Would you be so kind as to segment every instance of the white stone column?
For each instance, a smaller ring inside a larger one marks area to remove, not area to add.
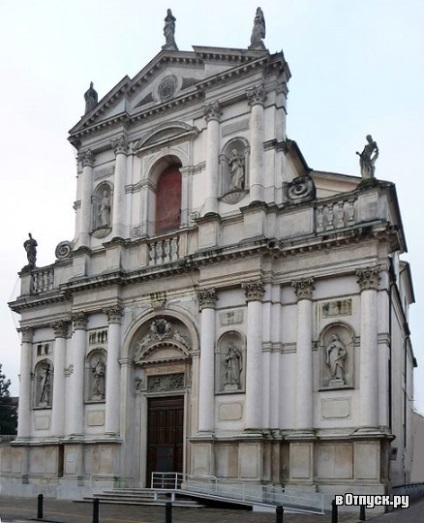
[[[112,141],[112,145],[116,158],[115,164],[114,183],[112,218],[112,230],[113,238],[119,237],[121,238],[125,237],[125,190],[126,178],[127,160],[128,144],[125,136],[121,135],[120,137]]]
[[[65,398],[65,376],[66,354],[66,340],[68,332],[68,322],[62,321],[57,321],[52,326],[55,337],[54,352],[53,350],[54,366],[53,395],[52,404],[52,423],[51,432],[53,436],[58,437],[65,435],[65,419],[66,415]]]
[[[76,436],[82,436],[83,432],[84,414],[84,373],[86,350],[86,335],[87,317],[85,313],[77,313],[72,315],[73,333],[71,343],[71,363],[72,367],[71,384],[71,397],[69,406],[68,431],[69,435]]]
[[[203,215],[218,212],[218,193],[219,171],[219,122],[221,111],[219,102],[215,101],[204,106],[204,116],[207,123],[206,161],[206,175],[207,177],[205,191],[205,203],[203,209]]]
[[[261,429],[263,424],[262,413],[262,400],[263,394],[262,371],[263,366],[262,343],[262,300],[265,290],[262,282],[247,283],[242,285],[246,295],[246,300],[248,304],[247,311],[247,337],[246,360],[246,388],[245,411],[245,429],[250,430]]]
[[[251,150],[250,163],[249,183],[250,197],[250,203],[260,201],[264,201],[264,185],[263,164],[264,118],[264,103],[266,99],[266,94],[263,84],[247,91],[248,102],[251,107],[250,124],[250,146]]]
[[[297,307],[297,330],[296,353],[296,389],[295,393],[296,409],[296,429],[302,431],[311,431],[313,427],[313,362],[312,339],[313,318],[312,309],[312,297],[314,278],[308,278],[292,282],[298,300]]]
[[[280,426],[279,413],[281,402],[285,400],[280,397],[281,392],[280,381],[281,383],[280,366],[280,362],[281,354],[280,350],[281,344],[281,327],[282,323],[281,310],[281,289],[279,285],[273,285],[271,292],[271,298],[272,302],[271,309],[271,340],[273,348],[273,351],[271,355],[271,364],[270,387],[271,392],[270,407],[270,424],[271,428],[279,428]]]
[[[111,436],[119,435],[120,425],[120,366],[119,362],[120,348],[120,343],[122,308],[118,305],[105,310],[108,321],[108,346],[107,359],[106,382],[106,410],[105,433]]]
[[[80,218],[78,247],[90,245],[91,215],[92,205],[93,168],[94,160],[94,156],[91,150],[89,149],[83,153],[81,158],[83,170],[81,177],[81,197]]]
[[[21,350],[20,373],[19,395],[18,418],[18,431],[17,435],[18,439],[29,438],[31,433],[31,378],[32,356],[32,347],[33,329],[29,328],[21,328],[22,339]]]
[[[379,384],[378,377],[378,318],[377,293],[380,279],[378,267],[367,267],[356,271],[361,292],[361,320],[360,343],[360,376],[359,381],[360,403],[360,426],[366,429],[378,427],[378,388]]]
[[[198,291],[199,308],[201,312],[201,333],[199,381],[199,432],[211,433],[214,429],[214,407],[215,397],[214,393],[215,373],[215,341],[216,321],[215,316],[216,296],[215,289],[207,289]]]

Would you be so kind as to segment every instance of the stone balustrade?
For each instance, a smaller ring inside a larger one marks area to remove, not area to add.
[[[175,261],[180,258],[180,238],[181,237],[177,236],[170,237],[153,241],[148,244],[149,254],[148,265],[150,266],[159,265]]]
[[[49,266],[44,268],[37,269],[32,272],[32,283],[31,294],[38,294],[49,291],[54,289],[54,268]]]
[[[316,232],[328,232],[354,225],[357,221],[356,215],[357,215],[356,209],[357,199],[353,197],[343,199],[339,197],[339,198],[324,202],[318,202],[315,208],[315,222]]]

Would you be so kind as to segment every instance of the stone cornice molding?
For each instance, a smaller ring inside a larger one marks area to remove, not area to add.
[[[220,103],[217,101],[215,101],[210,103],[206,103],[203,107],[204,113],[204,117],[207,123],[208,123],[213,120],[218,121],[219,123],[221,114],[222,114],[221,109]]]
[[[68,333],[69,321],[60,320],[51,324],[51,328],[53,329],[55,338],[66,338]]]
[[[104,309],[104,312],[107,316],[108,324],[120,324],[123,312],[123,308],[121,306],[117,305],[115,306]]]
[[[246,300],[248,303],[252,301],[261,301],[265,292],[264,283],[261,281],[256,281],[258,282],[244,283],[242,284],[242,288],[245,292]]]
[[[216,291],[213,287],[209,289],[205,289],[199,290],[197,294],[199,305],[199,310],[202,311],[203,309],[210,308],[215,309],[216,305],[216,300],[218,299],[216,295]]]
[[[261,84],[249,89],[246,93],[249,105],[251,106],[256,105],[261,105],[263,106],[267,97],[267,96],[264,85],[262,84]]]
[[[312,295],[314,288],[314,277],[309,277],[311,278],[306,278],[290,282],[295,289],[295,293],[298,301],[305,299],[308,300],[312,300]]]
[[[22,337],[22,343],[32,343],[34,330],[32,328],[28,327],[23,327],[25,328],[21,328],[20,330]]]
[[[88,166],[92,168],[94,164],[94,155],[91,149],[89,149],[81,153],[80,157],[82,165],[83,168]]]
[[[129,147],[129,145],[126,138],[124,134],[121,134],[119,137],[111,141],[112,148],[114,149],[114,153],[116,157],[118,154],[122,154],[126,155],[128,151]]]
[[[356,276],[358,277],[357,282],[359,284],[361,292],[365,290],[378,290],[381,278],[379,274],[381,269],[377,266],[373,267],[367,267],[356,270]]]
[[[84,312],[78,312],[80,313],[76,313],[72,314],[71,318],[74,330],[82,330],[86,329],[87,325],[88,318],[86,313]]]

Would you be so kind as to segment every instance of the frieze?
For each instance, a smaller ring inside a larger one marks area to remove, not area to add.
[[[233,310],[235,311],[231,311],[220,313],[219,317],[221,326],[225,326],[230,325],[239,324],[243,322],[243,311],[241,310]]]
[[[184,373],[177,373],[179,374],[158,375],[152,376],[148,376],[148,384],[147,388],[148,392],[160,392],[178,390],[183,389],[185,385],[184,382]]]
[[[321,304],[322,316],[323,318],[327,318],[339,316],[348,316],[352,314],[352,299],[345,299],[343,300],[337,300],[326,302]]]

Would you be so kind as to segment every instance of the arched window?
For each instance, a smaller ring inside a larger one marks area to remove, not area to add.
[[[178,166],[172,165],[167,168],[159,177],[157,184],[156,197],[156,214],[155,219],[156,225],[155,230],[156,234],[162,234],[175,229],[179,228],[181,220],[181,192],[182,180],[181,173]]]

